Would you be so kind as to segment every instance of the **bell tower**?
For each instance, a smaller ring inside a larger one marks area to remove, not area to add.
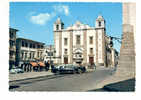
[[[105,20],[104,19],[100,14],[96,20],[95,27],[96,28],[105,28]]]
[[[106,55],[104,47],[105,49],[105,39],[106,31],[105,22],[104,18],[100,15],[99,15],[96,20],[95,25],[96,35],[97,43],[97,47],[96,45],[97,51],[96,50],[97,54],[97,61],[96,65],[101,66],[106,66]]]
[[[59,16],[58,18],[54,24],[54,31],[59,31],[63,29],[64,29],[64,24],[61,20]]]
[[[62,49],[62,32],[64,28],[64,24],[61,20],[60,17],[58,17],[53,26],[54,34],[54,42],[55,44],[54,45],[56,49],[56,55],[55,56],[60,59],[55,60],[57,61],[54,62],[59,64],[63,61],[61,61]]]

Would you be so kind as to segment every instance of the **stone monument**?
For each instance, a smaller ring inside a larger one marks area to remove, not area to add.
[[[126,77],[130,78],[128,77],[134,78],[135,76],[135,54],[136,56],[135,51],[135,42],[136,20],[136,4],[134,3],[123,3],[123,11],[122,9],[123,13],[123,27],[122,42],[120,50],[120,54],[118,66],[117,71],[115,75],[123,78],[125,77],[126,79]]]

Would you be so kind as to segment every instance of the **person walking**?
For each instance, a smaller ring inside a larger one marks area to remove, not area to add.
[[[49,69],[49,63],[48,60],[45,64],[45,68],[47,72]]]
[[[93,67],[94,65],[94,70],[96,70],[96,66],[94,62]]]
[[[53,72],[54,68],[54,64],[51,64],[51,72]]]

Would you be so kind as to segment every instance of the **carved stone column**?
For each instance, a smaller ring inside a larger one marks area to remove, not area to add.
[[[135,3],[123,3],[123,37],[120,51],[120,55],[118,69],[116,75],[126,77],[126,76],[135,77],[135,36],[134,38],[135,34],[135,26],[136,22],[135,24],[136,10],[135,11],[136,6]]]
[[[72,65],[73,61],[73,31],[70,31],[70,49],[69,47],[70,51],[70,55],[69,53],[70,57],[70,62]]]
[[[83,44],[84,48],[83,53],[83,64],[86,65],[87,63],[87,32],[88,31],[84,30],[83,35]]]
[[[59,32],[59,56],[61,56],[59,63],[61,64],[62,62],[63,57],[62,54],[62,32]]]
[[[98,64],[98,30],[96,30],[96,67]]]

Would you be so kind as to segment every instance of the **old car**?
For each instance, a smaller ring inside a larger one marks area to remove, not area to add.
[[[20,68],[16,67],[18,68],[13,68],[9,71],[11,75],[12,74],[23,73],[24,71]]]
[[[63,64],[65,65],[60,65],[53,68],[52,71],[54,73],[60,74],[73,73],[71,74],[80,73],[78,74],[83,73],[87,70],[86,69],[84,66],[78,66],[71,64]]]
[[[73,73],[73,74],[77,73],[77,69],[78,71],[77,67],[71,64],[67,64],[65,65],[60,67],[59,73]]]

